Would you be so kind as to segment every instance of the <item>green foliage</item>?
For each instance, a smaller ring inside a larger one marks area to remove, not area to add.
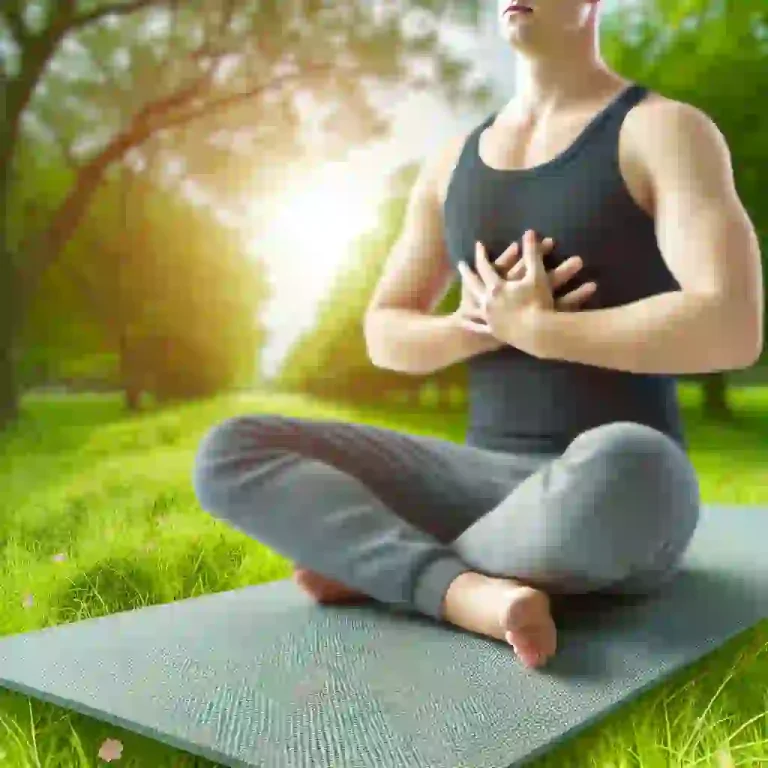
[[[268,295],[263,267],[248,256],[240,236],[217,221],[209,210],[193,206],[177,193],[161,190],[143,177],[127,174],[117,177],[104,187],[79,231],[48,275],[29,315],[26,333],[27,365],[39,364],[42,348],[49,352],[44,373],[59,378],[78,378],[89,370],[88,379],[133,386],[164,399],[204,396],[252,380],[258,346],[262,343],[263,330],[256,314]],[[97,372],[93,370],[93,352],[111,353],[98,357],[104,367]]]
[[[467,5],[459,0],[436,3],[413,2],[383,16],[374,5],[353,0],[301,3],[238,1],[219,3],[160,1],[132,4],[75,0],[65,3],[12,3],[0,13],[0,100],[0,211],[0,256],[0,427],[16,414],[16,367],[27,385],[69,361],[74,350],[93,356],[119,347],[121,381],[152,369],[153,387],[167,394],[208,392],[227,381],[252,377],[251,365],[239,351],[253,342],[252,322],[244,320],[240,331],[232,326],[233,317],[244,317],[246,303],[234,286],[253,286],[246,274],[233,279],[236,246],[229,235],[202,233],[201,214],[189,219],[193,231],[222,254],[216,281],[231,288],[204,298],[170,299],[170,285],[187,287],[178,273],[170,276],[138,250],[147,245],[133,232],[127,241],[98,232],[88,211],[97,199],[104,204],[110,193],[97,194],[111,171],[127,161],[155,167],[164,185],[172,175],[195,182],[222,205],[236,205],[272,190],[277,170],[344,155],[353,146],[385,135],[387,122],[369,100],[370,84],[410,85],[418,81],[412,66],[425,57],[446,59],[446,82],[434,81],[433,88],[474,100],[483,96],[467,76],[472,62],[454,62],[437,35],[407,35],[403,22],[409,7],[421,7],[434,29],[446,15]],[[169,246],[178,244],[177,230],[166,244],[155,225],[145,224],[156,236],[150,245],[168,253],[192,277],[205,278],[201,245],[193,257],[191,238],[183,255]],[[180,367],[160,381],[156,375],[160,363]],[[149,307],[136,308],[155,289]],[[126,367],[126,344],[134,360]],[[305,142],[308,131],[321,142]],[[180,318],[191,312],[182,330]]]

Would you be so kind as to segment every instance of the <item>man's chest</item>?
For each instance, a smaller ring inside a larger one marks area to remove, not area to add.
[[[652,183],[643,154],[648,151],[637,134],[648,122],[639,105],[628,114],[616,132],[593,136],[563,161],[556,161],[579,136],[573,125],[570,134],[553,134],[536,150],[530,141],[524,150],[476,140],[477,156],[459,164],[454,171],[443,207],[446,243],[452,264],[462,260],[474,265],[474,242],[482,241],[492,261],[514,241],[520,241],[525,230],[534,229],[540,238],[552,237],[556,248],[545,259],[545,266],[552,269],[572,255],[580,255],[584,264],[577,281],[596,280],[600,289],[592,304],[614,305],[674,287],[657,246],[653,214]]]
[[[546,126],[501,127],[492,132],[487,129],[479,136],[475,150],[479,164],[492,175],[496,171],[495,188],[504,189],[504,172],[512,172],[508,179],[510,188],[517,188],[518,177],[513,172],[537,172],[565,154],[578,140],[591,116],[584,114],[553,122]],[[656,103],[664,99],[656,94],[649,94],[645,100],[628,112],[621,126],[615,148],[617,167],[626,191],[635,205],[649,216],[653,216],[654,206],[653,186],[643,155],[642,140]],[[456,169],[460,149],[457,145],[454,157],[449,157],[443,170],[439,193],[439,197],[444,206],[448,194],[449,187]],[[561,178],[565,183],[568,179],[564,174]],[[509,197],[514,197],[514,192],[509,192]]]

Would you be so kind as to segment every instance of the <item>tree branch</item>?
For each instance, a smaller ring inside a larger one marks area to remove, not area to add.
[[[144,9],[157,5],[164,4],[165,0],[132,0],[131,2],[119,3],[114,3],[77,15],[72,21],[69,26],[69,30],[74,30],[81,29],[99,21],[109,16],[127,16]]]
[[[68,195],[56,210],[49,225],[33,242],[27,241],[22,250],[30,255],[20,272],[23,300],[30,301],[43,275],[58,257],[62,248],[76,231],[108,169],[130,150],[141,145],[155,132],[149,126],[134,126],[132,130],[118,134],[108,145],[89,162],[81,166],[78,178]]]
[[[165,130],[186,125],[196,120],[207,117],[214,113],[231,107],[241,102],[255,97],[266,90],[290,80],[301,79],[311,74],[319,74],[327,70],[338,70],[338,64],[328,64],[315,65],[309,70],[303,70],[272,78],[268,83],[260,83],[244,91],[231,94],[210,101],[195,109],[171,117],[162,121],[156,126],[158,130]]]
[[[147,104],[133,119],[133,124],[145,123],[155,116],[164,114],[172,109],[183,105],[197,96],[202,94],[206,88],[210,86],[212,79],[210,72],[207,72],[196,79],[186,87],[166,97]]]
[[[182,126],[253,97],[264,91],[294,79],[300,79],[329,70],[338,70],[338,64],[327,63],[273,78],[268,82],[259,84],[247,90],[210,101],[198,108],[149,122],[145,119],[134,120],[128,128],[114,137],[91,161],[82,165],[78,178],[70,193],[55,212],[50,225],[43,233],[33,247],[26,246],[24,250],[31,255],[22,271],[23,291],[26,297],[32,296],[43,274],[56,259],[62,247],[76,230],[92,199],[110,166],[125,156],[129,150],[139,147],[160,131]],[[151,104],[139,114],[157,115],[158,110]]]

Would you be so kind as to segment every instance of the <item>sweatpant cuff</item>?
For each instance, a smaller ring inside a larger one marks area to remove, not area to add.
[[[442,611],[444,598],[451,583],[461,574],[473,569],[457,557],[446,556],[430,563],[419,575],[414,586],[413,599],[414,607],[420,612],[438,620],[442,619]]]

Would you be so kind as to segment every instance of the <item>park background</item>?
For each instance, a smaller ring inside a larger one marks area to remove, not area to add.
[[[497,34],[496,3],[428,0],[171,2],[167,0],[5,0],[0,8],[0,92],[0,403],[0,632],[8,634],[288,576],[291,565],[276,554],[205,516],[194,499],[189,478],[195,447],[206,430],[225,417],[248,412],[272,412],[374,423],[462,441],[466,422],[466,367],[462,363],[424,377],[376,369],[368,360],[360,321],[403,220],[406,201],[421,162],[441,141],[470,129],[514,94],[514,55]],[[729,142],[738,191],[757,229],[767,278],[768,205],[763,171],[768,165],[768,7],[760,0],[607,0],[600,29],[604,61],[624,76],[702,109],[713,118]],[[649,765],[702,765],[735,765],[753,754],[767,757],[765,629],[758,628],[582,735],[550,759],[624,766],[634,751]],[[751,370],[679,378],[685,423],[706,503],[768,503],[768,372],[765,355]],[[122,765],[209,765],[139,737],[13,693],[0,693],[0,765],[98,765],[97,750],[111,737],[125,747]],[[688,702],[678,737],[665,728],[666,703],[685,688]],[[436,311],[449,312],[458,305],[458,280]]]

